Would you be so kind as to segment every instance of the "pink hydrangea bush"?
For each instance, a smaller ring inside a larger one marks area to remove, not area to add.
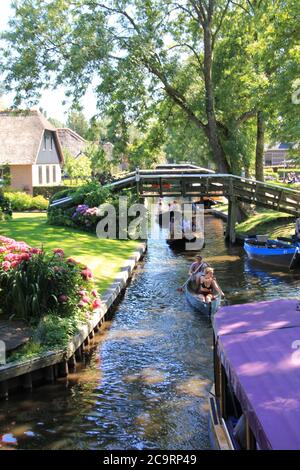
[[[82,265],[72,258],[67,258],[62,248],[56,248],[50,253],[46,253],[43,249],[31,247],[24,241],[18,241],[0,236],[0,308],[2,314],[22,319],[32,324],[36,324],[46,315],[56,315],[62,318],[78,315],[82,318],[89,318],[92,312],[101,307],[101,299],[94,285],[92,273],[87,266]]]

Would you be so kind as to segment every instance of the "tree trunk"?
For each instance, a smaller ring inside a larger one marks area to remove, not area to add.
[[[264,148],[265,126],[265,122],[263,114],[261,111],[258,111],[257,116],[257,132],[256,149],[256,153],[255,172],[256,180],[260,181],[264,181]]]
[[[214,103],[214,92],[212,76],[212,37],[210,25],[205,25],[204,30],[204,68],[205,90],[205,101],[207,120],[207,133],[210,145],[218,170],[223,173],[230,173],[230,169],[219,135]]]

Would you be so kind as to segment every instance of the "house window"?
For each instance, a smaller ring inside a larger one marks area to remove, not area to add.
[[[50,149],[52,152],[53,148],[53,137],[51,134],[50,141]]]
[[[38,167],[38,172],[39,184],[42,185],[43,183],[43,167],[41,166]]]
[[[46,166],[46,183],[49,184],[50,182],[50,170],[49,166]]]
[[[56,166],[53,166],[52,170],[53,168],[53,183],[56,183]]]
[[[45,132],[44,131],[43,142],[43,150],[45,151],[47,148],[47,137]]]

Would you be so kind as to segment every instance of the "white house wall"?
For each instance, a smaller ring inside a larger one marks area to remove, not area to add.
[[[33,165],[32,168],[32,177],[33,187],[38,186],[52,186],[59,185],[61,182],[61,168],[59,164],[51,165],[53,164],[45,165],[47,164],[43,164],[41,165]],[[49,169],[49,182],[47,182],[47,166]],[[53,172],[54,174],[53,168],[55,167],[56,176],[56,180],[54,180],[53,176],[54,176]],[[40,181],[40,172],[41,170],[42,181],[41,183]],[[39,169],[40,167],[41,169],[40,171]]]

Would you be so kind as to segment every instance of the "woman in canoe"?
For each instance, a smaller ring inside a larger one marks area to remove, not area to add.
[[[205,270],[204,275],[200,277],[200,281],[199,296],[200,300],[209,303],[216,298],[216,297],[219,293],[222,297],[224,297],[224,293],[223,292],[218,285],[214,276],[214,272],[213,268],[209,267],[208,266]]]

